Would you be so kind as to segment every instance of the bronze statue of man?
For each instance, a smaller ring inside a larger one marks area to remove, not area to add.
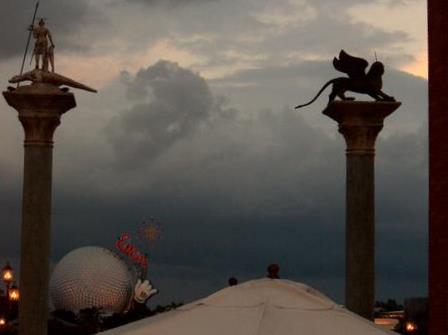
[[[35,68],[39,70],[40,63],[42,63],[41,68],[44,71],[48,71],[48,63],[50,62],[53,73],[54,71],[54,55],[53,51],[55,46],[53,42],[51,34],[49,30],[45,26],[45,21],[41,18],[37,27],[31,26],[30,25],[30,29],[33,33],[33,37],[36,39],[33,54],[35,58]],[[48,48],[48,42],[52,43]]]

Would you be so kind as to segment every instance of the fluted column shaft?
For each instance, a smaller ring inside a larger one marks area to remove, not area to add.
[[[19,335],[47,335],[49,267],[50,263],[50,247],[52,188],[52,162],[53,140],[54,131],[60,123],[60,116],[76,105],[73,94],[62,92],[53,86],[43,85],[22,86],[15,91],[3,93],[9,105],[15,108],[18,112],[20,121],[25,131],[24,152],[24,169],[22,205],[21,247],[20,280],[21,298],[19,304]]]
[[[383,127],[383,119],[393,112],[401,104],[392,102],[353,102],[335,101],[322,112],[339,123],[339,132],[343,135],[347,145],[346,154],[346,267],[345,304],[348,309],[368,319],[373,319],[373,313],[375,297],[375,219],[374,162],[376,138]]]

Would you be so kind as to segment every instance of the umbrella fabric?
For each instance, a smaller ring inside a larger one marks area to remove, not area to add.
[[[382,329],[371,322],[347,310],[316,290],[303,284],[285,280],[275,279],[259,279],[223,289],[205,298],[181,307],[173,311],[145,319],[101,333],[103,335],[255,335],[377,335],[396,334]]]

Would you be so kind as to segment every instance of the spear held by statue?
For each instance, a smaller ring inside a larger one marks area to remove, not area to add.
[[[20,71],[20,75],[22,75],[26,58],[27,55],[30,42],[33,31],[34,30],[30,29],[29,32],[28,36],[25,50],[22,62]],[[37,2],[35,6],[35,9],[30,27],[34,27],[34,24],[36,16],[39,6],[39,2]],[[18,83],[17,86],[18,87],[20,83]],[[33,53],[34,55],[34,52]]]

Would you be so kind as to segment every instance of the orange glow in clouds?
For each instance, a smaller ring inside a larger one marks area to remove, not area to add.
[[[422,52],[417,56],[415,61],[402,67],[401,70],[407,72],[416,76],[422,77],[426,79],[428,78],[428,62],[427,51],[425,50],[426,51]]]

